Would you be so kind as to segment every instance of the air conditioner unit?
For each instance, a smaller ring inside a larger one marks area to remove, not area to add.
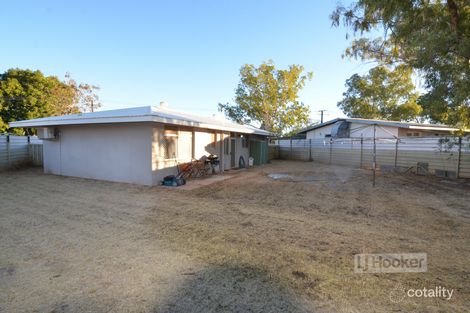
[[[53,127],[39,127],[41,128],[37,128],[37,135],[39,139],[48,140],[53,140],[57,139],[57,133],[55,128]]]

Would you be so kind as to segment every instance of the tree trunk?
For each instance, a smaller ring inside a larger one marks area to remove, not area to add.
[[[456,32],[458,28],[459,16],[459,10],[458,6],[454,0],[447,0],[447,6],[449,11],[450,17],[450,23],[452,31]]]

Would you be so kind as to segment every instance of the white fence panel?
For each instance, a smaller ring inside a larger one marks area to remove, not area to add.
[[[401,168],[405,170],[417,167],[418,162],[427,163],[429,173],[434,174],[444,171],[448,174],[464,178],[470,178],[470,138],[464,138],[460,145],[457,138],[449,138],[451,144],[442,138],[405,138],[396,139],[392,138],[375,138],[376,156],[376,163],[378,167],[382,166]],[[302,160],[307,161],[309,160],[333,164],[364,167],[373,167],[374,138],[325,138],[323,139],[281,139],[278,144],[279,158],[283,159]]]
[[[30,137],[26,136],[0,135],[0,170],[31,162],[36,165],[42,165],[42,141],[34,136]]]

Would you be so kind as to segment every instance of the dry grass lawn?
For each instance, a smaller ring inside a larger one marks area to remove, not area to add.
[[[313,163],[279,161],[266,166],[230,173],[232,178],[191,190],[139,186],[72,178],[44,175],[37,168],[0,173],[0,312],[466,312],[470,300],[470,185],[463,182],[441,181],[433,178],[379,174],[376,188],[372,188],[370,171]],[[424,273],[375,274],[353,274],[353,256],[358,253],[382,253],[423,252],[428,254],[428,271]],[[397,303],[391,301],[390,294],[397,286],[404,289],[441,286],[455,290],[451,300],[436,298],[406,298]],[[291,175],[277,181],[267,175],[274,173]]]

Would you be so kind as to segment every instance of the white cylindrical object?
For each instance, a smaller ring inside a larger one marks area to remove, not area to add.
[[[248,162],[248,166],[251,167],[254,165],[254,158],[253,157],[249,157]]]

